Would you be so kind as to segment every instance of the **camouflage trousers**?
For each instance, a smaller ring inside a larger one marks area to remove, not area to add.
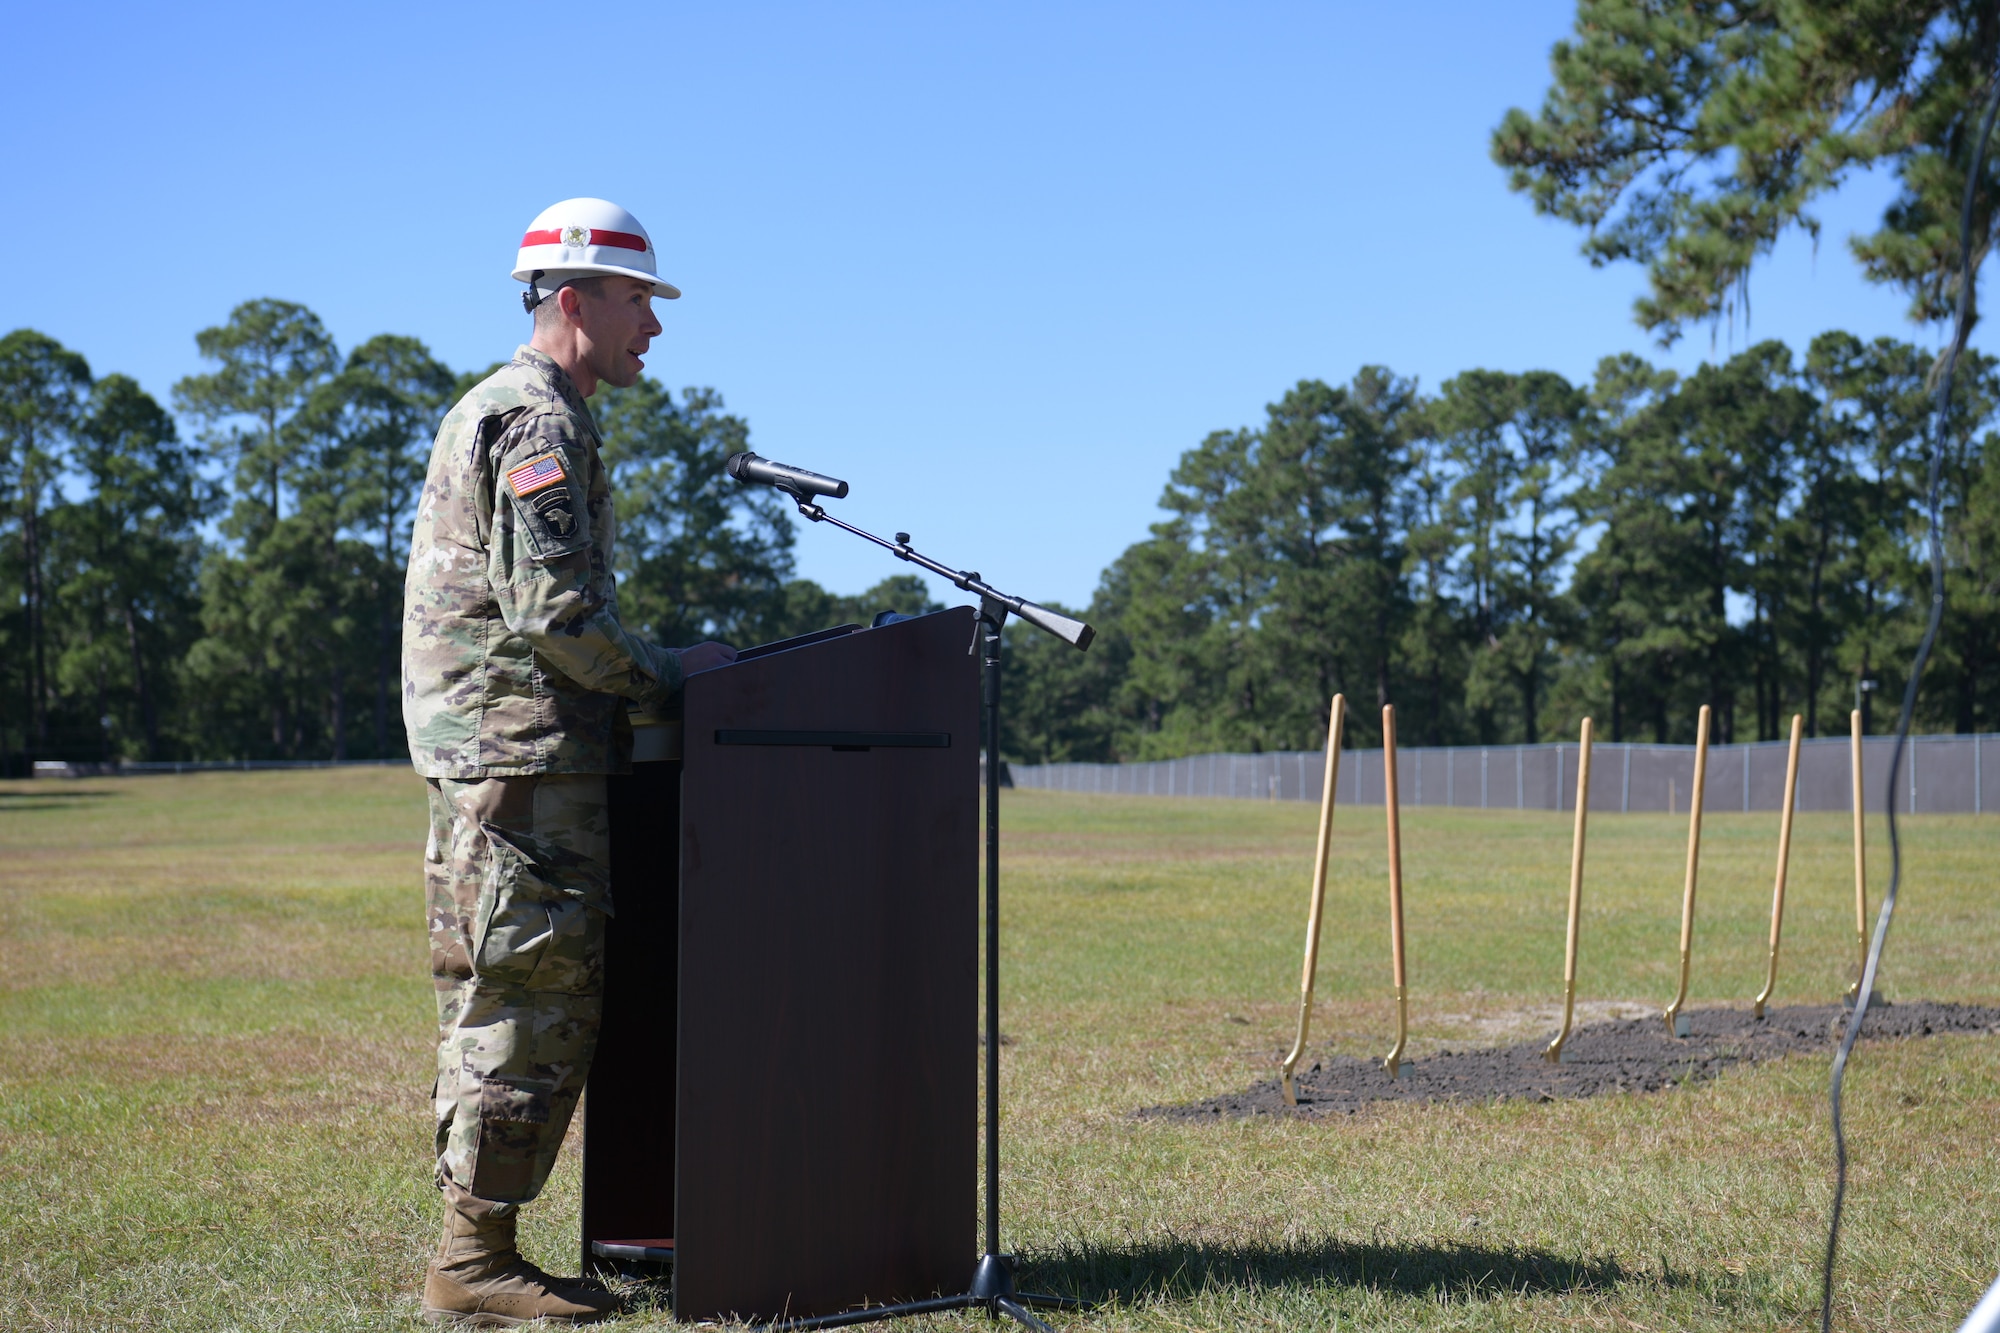
[[[538,1195],[555,1162],[594,1055],[602,1006],[604,929],[610,905],[605,777],[562,774],[468,780],[428,779],[431,826],[425,864],[431,950],[439,1028],[434,1098],[438,1183],[455,1205],[502,1217]]]

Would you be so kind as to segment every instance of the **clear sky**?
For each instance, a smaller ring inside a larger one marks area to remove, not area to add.
[[[299,300],[320,314],[345,349],[378,332],[412,333],[458,370],[502,359],[528,332],[508,273],[524,225],[549,202],[583,193],[615,199],[643,219],[683,300],[660,305],[666,328],[648,364],[669,386],[713,385],[748,422],[758,452],[850,480],[839,513],[1037,600],[1087,601],[1103,566],[1145,533],[1172,462],[1211,430],[1250,424],[1298,378],[1343,381],[1371,362],[1435,385],[1459,370],[1550,368],[1582,380],[1603,354],[1632,349],[1684,370],[1732,343],[1701,328],[1664,353],[1629,318],[1641,272],[1588,267],[1572,229],[1537,217],[1487,157],[1488,133],[1509,106],[1540,104],[1550,46],[1570,28],[1568,3],[1388,5],[378,5],[24,6],[9,19],[7,241],[0,327],[35,326],[166,398],[175,379],[200,368],[192,335],[250,297]],[[1798,349],[1827,327],[1939,342],[1903,319],[1901,297],[1861,281],[1844,239],[1878,217],[1888,183],[1862,179],[1826,209],[1822,246],[1790,240],[1754,278],[1752,337],[1782,337]],[[799,572],[848,593],[904,568],[842,533],[801,531]]]

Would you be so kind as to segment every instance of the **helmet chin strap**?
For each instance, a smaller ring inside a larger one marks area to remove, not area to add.
[[[545,275],[545,270],[537,269],[530,274],[528,290],[520,294],[525,313],[532,313],[544,299],[537,286],[539,279]]]

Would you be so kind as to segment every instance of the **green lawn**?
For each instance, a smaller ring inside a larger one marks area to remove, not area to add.
[[[1666,1095],[1538,1105],[1395,1106],[1326,1122],[1182,1124],[1130,1119],[1135,1106],[1207,1096],[1271,1075],[1292,1025],[1315,811],[1304,805],[1019,793],[1007,795],[1005,1229],[1038,1283],[1106,1302],[1063,1328],[1803,1328],[1812,1325],[1830,1174],[1822,1058],[1763,1065]],[[7,1329],[408,1328],[437,1222],[427,1157],[430,1005],[418,870],[424,823],[421,783],[391,769],[0,784],[0,1323]],[[1854,1181],[1839,1286],[1843,1328],[1951,1328],[2000,1266],[2000,1066],[1993,1038],[1863,1047],[1848,1086]],[[1566,815],[1421,809],[1404,813],[1413,1050],[1547,1034],[1559,994],[1569,829]],[[1882,982],[1889,999],[1998,1000],[2000,819],[1907,820],[1908,882]],[[1579,991],[1587,1016],[1660,1006],[1674,991],[1684,818],[1605,815],[1594,821]],[[1317,1046],[1378,1055],[1392,1034],[1381,811],[1340,812],[1315,1026]],[[1692,994],[1696,1003],[1745,1003],[1761,984],[1776,818],[1720,814],[1708,820]],[[1830,1001],[1851,976],[1852,914],[1845,821],[1807,814],[1798,823],[1779,1002]],[[573,1257],[577,1174],[570,1159],[523,1227],[530,1254],[559,1269]],[[1877,893],[1887,868],[1878,820],[1870,859]]]

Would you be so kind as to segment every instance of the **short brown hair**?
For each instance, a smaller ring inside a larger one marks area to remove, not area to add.
[[[564,280],[553,288],[541,288],[542,298],[532,311],[536,329],[553,328],[560,314],[560,308],[556,300],[556,294],[563,287],[575,288],[580,294],[594,299],[602,295],[608,275],[585,275]]]

